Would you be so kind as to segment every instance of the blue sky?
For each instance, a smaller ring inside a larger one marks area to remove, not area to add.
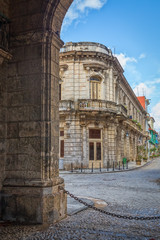
[[[99,42],[110,48],[116,55],[124,69],[124,75],[135,92],[139,96],[144,95],[151,100],[148,110],[155,120],[155,129],[160,132],[160,45],[160,0],[74,0],[63,22],[61,34],[61,39],[65,42],[73,41],[72,42],[86,41]]]

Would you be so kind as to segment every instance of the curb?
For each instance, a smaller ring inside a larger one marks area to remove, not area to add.
[[[132,168],[133,169],[119,170],[114,171],[112,170],[113,171],[99,172],[87,172],[89,173],[85,172],[65,172],[61,173],[63,172],[59,171],[60,174],[99,174],[114,173],[118,173],[137,170],[140,168],[142,168],[151,164],[155,159],[150,160],[149,162],[147,162],[141,166],[142,165]]]
[[[78,213],[87,209],[88,209],[88,206],[85,206],[82,204],[83,205],[78,208],[72,211],[69,211],[68,213],[68,202],[67,204],[67,215],[70,216],[74,215]],[[91,200],[85,198],[81,198],[81,200],[82,200],[93,206],[94,206],[94,202]],[[71,203],[70,205],[72,205]],[[75,201],[76,203],[76,200]]]

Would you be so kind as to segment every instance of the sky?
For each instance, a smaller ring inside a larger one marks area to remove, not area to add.
[[[154,124],[156,131],[160,132],[160,0],[74,0],[64,19],[61,32],[61,39],[65,42],[77,42],[86,41],[97,42],[103,44],[112,50],[112,53],[116,55],[124,70],[124,75],[138,97],[145,95],[147,99],[151,99],[148,107],[148,111],[155,120],[155,124]]]

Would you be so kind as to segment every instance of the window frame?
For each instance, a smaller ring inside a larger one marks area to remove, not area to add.
[[[102,138],[102,129],[98,128],[89,128],[89,162],[102,162],[103,160],[103,156],[102,152],[103,154]],[[94,138],[96,137],[90,138],[90,130],[99,130],[100,132],[100,138]],[[97,144],[100,144],[101,148],[101,159],[97,159]],[[94,157],[95,158],[91,160],[90,157],[91,155],[90,150],[90,146],[91,142],[93,145]]]
[[[60,128],[59,131],[59,156],[60,158],[64,158],[64,129]],[[63,145],[63,150],[62,148]],[[62,133],[63,131],[63,135]]]
[[[90,97],[91,99],[96,100],[101,99],[101,85],[102,79],[98,76],[91,76],[90,79]]]

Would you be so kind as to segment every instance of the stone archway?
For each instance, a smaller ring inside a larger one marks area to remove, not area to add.
[[[2,209],[1,214],[3,220],[14,220],[23,222],[42,223],[51,223],[61,219],[66,215],[66,199],[64,193],[57,188],[65,183],[59,176],[58,166],[59,124],[58,92],[59,80],[59,50],[63,43],[60,39],[59,35],[62,22],[66,12],[73,0],[30,0],[26,1],[10,1],[8,16],[11,22],[10,52],[13,58],[8,62],[4,62],[0,69],[5,73],[0,83],[5,82],[3,105],[4,114],[2,120],[4,127],[4,132],[2,140],[3,144],[2,156],[5,168],[3,176],[2,199]],[[0,0],[0,5],[6,7],[4,0]]]

